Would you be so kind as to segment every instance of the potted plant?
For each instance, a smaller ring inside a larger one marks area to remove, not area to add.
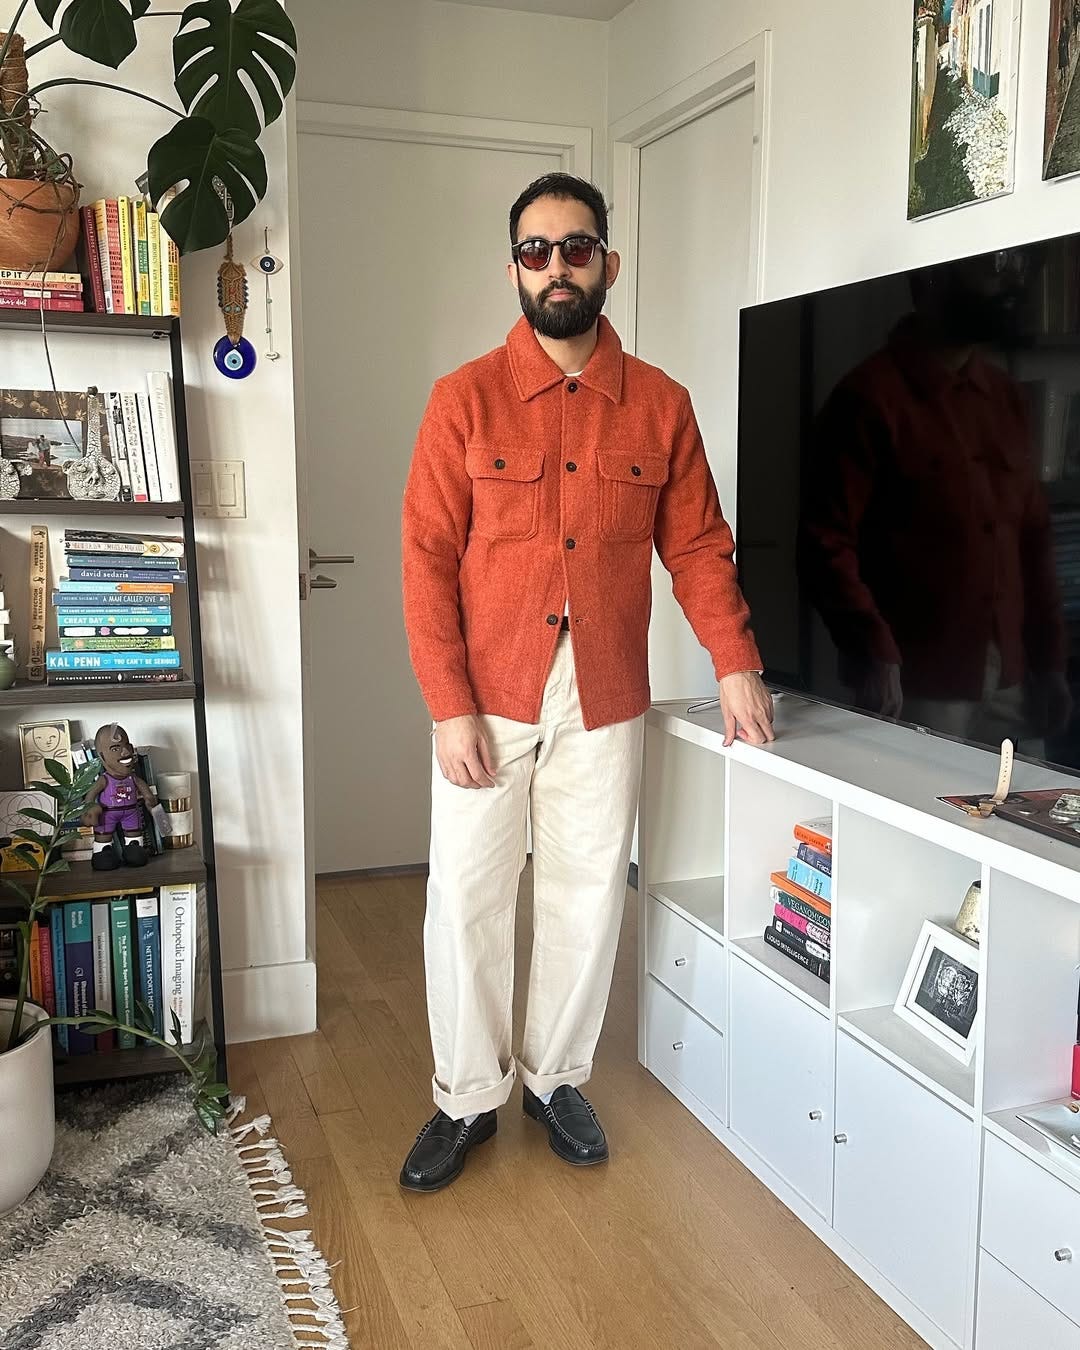
[[[30,0],[20,0],[9,30],[0,39],[0,265],[38,271],[59,267],[73,252],[78,236],[78,184],[70,156],[55,151],[34,127],[42,92],[61,85],[81,85],[112,89],[149,102],[175,115],[178,122],[147,150],[148,195],[155,204],[172,188],[180,188],[161,214],[161,225],[183,254],[222,244],[232,226],[247,218],[266,192],[268,171],[257,138],[280,114],[295,77],[296,37],[292,23],[277,0],[198,0],[183,8],[172,46],[174,85],[183,109],[172,108],[147,94],[117,84],[74,77],[56,77],[31,85],[27,63],[44,50],[61,43],[71,52],[116,70],[137,47],[140,25],[177,14],[150,11],[150,0],[35,0],[37,12],[55,34],[27,48],[16,27]]]
[[[63,764],[47,758],[45,768],[55,781],[30,784],[53,800],[53,814],[28,806],[21,813],[47,827],[43,832],[28,827],[14,832],[15,849],[35,877],[32,889],[4,876],[3,889],[16,896],[27,912],[18,924],[19,975],[16,999],[0,999],[0,1136],[5,1144],[0,1156],[0,1216],[22,1202],[44,1176],[54,1151],[54,1115],[52,1038],[47,1028],[56,1025],[76,1026],[95,1036],[109,1030],[130,1032],[142,1040],[164,1047],[177,1057],[190,1077],[194,1109],[203,1127],[214,1134],[225,1113],[223,1102],[229,1091],[226,1083],[213,1081],[216,1056],[212,1045],[207,1048],[201,1035],[190,1059],[182,1053],[180,1021],[172,1012],[172,1043],[153,1034],[153,1012],[137,1001],[135,1027],[121,1021],[111,1013],[97,1009],[81,1016],[50,1017],[44,1008],[27,1001],[31,928],[53,899],[48,894],[49,878],[70,868],[59,852],[74,832],[66,824],[77,815],[101,767],[93,761],[72,777]]]

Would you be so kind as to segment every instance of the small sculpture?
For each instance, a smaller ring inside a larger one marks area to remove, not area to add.
[[[953,926],[960,935],[976,943],[980,943],[982,920],[982,903],[981,880],[975,880],[969,886]]]
[[[92,386],[88,389],[85,455],[66,464],[65,469],[69,494],[73,500],[93,500],[116,501],[120,495],[120,476],[116,467],[103,452],[101,441],[101,397],[96,387]]]
[[[104,771],[87,793],[82,822],[94,829],[94,851],[91,865],[96,870],[111,870],[119,865],[111,843],[118,826],[123,832],[122,858],[126,865],[135,867],[147,864],[148,856],[143,842],[148,813],[152,813],[157,805],[152,789],[136,774],[137,754],[123,727],[116,723],[103,725],[96,733],[94,745]]]

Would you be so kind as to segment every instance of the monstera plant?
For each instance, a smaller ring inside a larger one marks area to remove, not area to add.
[[[149,0],[35,0],[36,10],[54,34],[27,48],[16,28],[30,0],[20,0],[9,31],[0,40],[0,266],[54,267],[70,256],[78,236],[78,188],[71,156],[55,151],[33,126],[45,92],[61,85],[80,85],[114,90],[150,102],[175,115],[176,124],[148,148],[146,162],[148,195],[157,204],[170,189],[176,189],[161,215],[162,226],[184,254],[223,243],[232,225],[245,220],[267,189],[267,168],[258,140],[263,129],[279,117],[296,71],[296,32],[278,0],[195,0],[178,13],[151,10]],[[135,50],[145,25],[180,19],[172,43],[173,81],[180,108],[113,81],[60,75],[33,85],[27,71],[37,54],[55,45],[116,71]],[[30,261],[13,261],[19,249]]]

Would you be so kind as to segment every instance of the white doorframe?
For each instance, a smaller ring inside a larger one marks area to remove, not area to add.
[[[752,303],[763,299],[765,236],[765,194],[769,117],[771,33],[768,29],[608,126],[608,150],[612,179],[611,242],[623,258],[619,284],[609,299],[612,319],[628,352],[636,351],[637,283],[640,159],[643,148],[671,132],[739,96],[752,91],[754,101],[749,262],[745,303]]]
[[[324,135],[537,153],[558,156],[562,170],[590,179],[593,159],[592,128],[362,106],[298,100],[295,106],[296,162],[303,151],[298,139],[304,135]],[[305,770],[305,829],[307,869],[308,952],[313,955],[315,947],[315,855],[312,824],[314,817],[314,787],[310,677],[304,684]],[[306,427],[297,425],[298,475],[305,488],[299,495],[300,510],[299,535],[302,568],[311,531],[307,485],[310,467]],[[294,373],[297,409],[305,408],[299,266],[293,276],[294,350],[297,354]],[[303,670],[309,675],[311,669],[310,626],[302,603],[301,641]],[[291,220],[292,257],[301,257],[299,207]],[[296,184],[300,180],[295,162],[289,178]],[[301,583],[301,595],[306,602],[307,590]]]

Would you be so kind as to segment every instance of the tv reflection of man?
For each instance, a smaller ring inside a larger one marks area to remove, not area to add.
[[[1024,257],[1003,252],[920,270],[909,277],[915,311],[897,325],[884,348],[847,375],[832,392],[817,421],[813,458],[805,471],[800,556],[803,581],[840,651],[840,675],[861,708],[992,745],[1008,735],[1030,754],[1044,754],[1039,738],[1062,732],[1072,711],[1065,670],[1065,632],[1055,569],[1048,509],[1039,486],[1022,390],[983,350],[1014,335]]]

